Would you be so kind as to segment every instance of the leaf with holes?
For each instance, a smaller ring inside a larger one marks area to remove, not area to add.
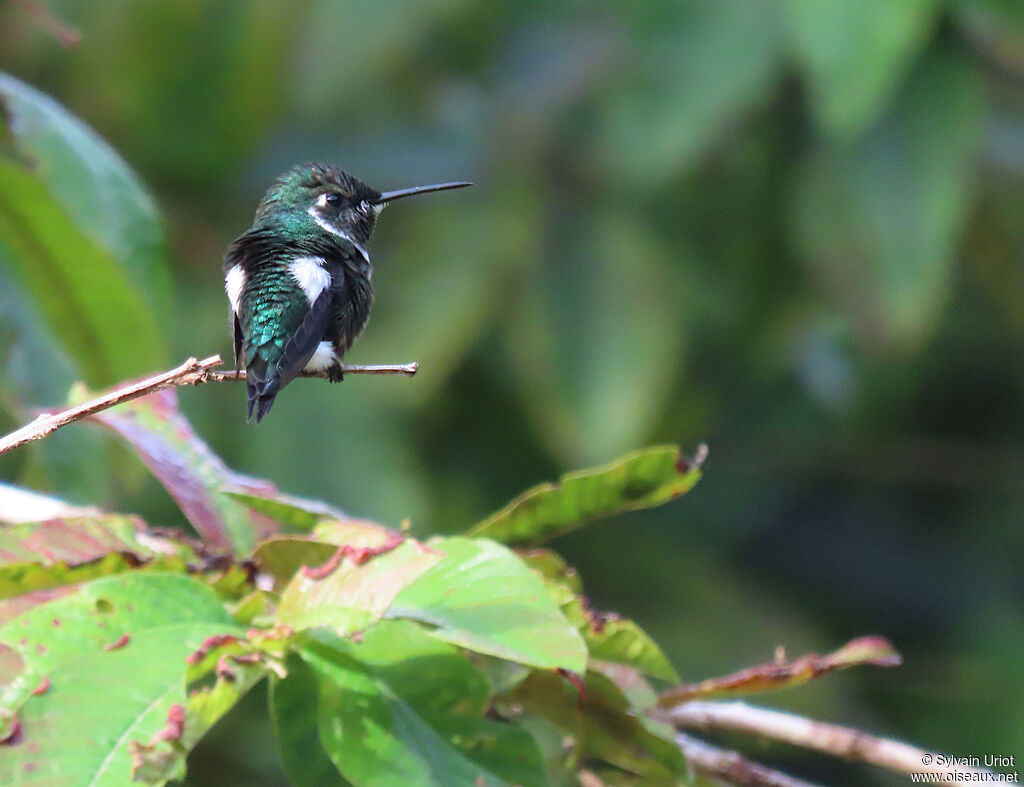
[[[12,732],[16,714],[21,731],[0,757],[0,782],[6,785],[123,784],[129,780],[131,741],[148,741],[165,726],[171,706],[185,701],[186,658],[210,636],[242,633],[209,586],[188,577],[168,574],[130,574],[91,581],[70,594],[34,607],[0,627],[0,641],[22,660],[16,675],[0,689],[0,738]]]

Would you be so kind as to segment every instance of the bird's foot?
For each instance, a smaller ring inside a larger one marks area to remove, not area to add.
[[[335,383],[342,382],[344,378],[344,373],[342,365],[336,362],[328,369],[328,378],[330,382]]]

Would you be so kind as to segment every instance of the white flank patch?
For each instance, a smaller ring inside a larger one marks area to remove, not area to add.
[[[325,266],[325,259],[318,257],[300,257],[292,260],[288,266],[288,270],[305,294],[311,305],[325,289],[330,285],[331,277]]]
[[[244,270],[239,263],[230,268],[225,277],[225,289],[233,312],[236,316],[240,314],[240,301],[242,292],[246,282],[246,275]]]
[[[305,370],[313,372],[319,372],[328,369],[333,363],[335,359],[333,344],[327,341],[321,341],[309,361],[305,366]]]
[[[338,229],[332,225],[316,212],[315,207],[311,207],[307,212],[323,230],[352,244],[360,253],[366,262],[370,263],[370,256],[366,249],[359,243],[348,233]]]

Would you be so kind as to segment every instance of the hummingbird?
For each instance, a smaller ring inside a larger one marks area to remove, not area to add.
[[[342,358],[367,324],[374,294],[372,283],[373,268],[367,246],[379,214],[391,202],[409,196],[469,186],[468,182],[452,182],[379,192],[336,166],[308,163],[290,169],[269,188],[258,205],[252,226],[230,244],[224,259],[225,289],[229,300],[236,369],[245,368],[247,384],[247,420],[259,423],[271,408],[278,393],[303,370],[326,373],[331,382],[343,379]]]

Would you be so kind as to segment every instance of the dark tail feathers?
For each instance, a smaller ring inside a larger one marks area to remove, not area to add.
[[[276,373],[266,378],[266,368],[259,369],[254,365],[247,368],[247,421],[252,422],[255,411],[255,421],[258,425],[271,408],[280,389],[279,378]]]

